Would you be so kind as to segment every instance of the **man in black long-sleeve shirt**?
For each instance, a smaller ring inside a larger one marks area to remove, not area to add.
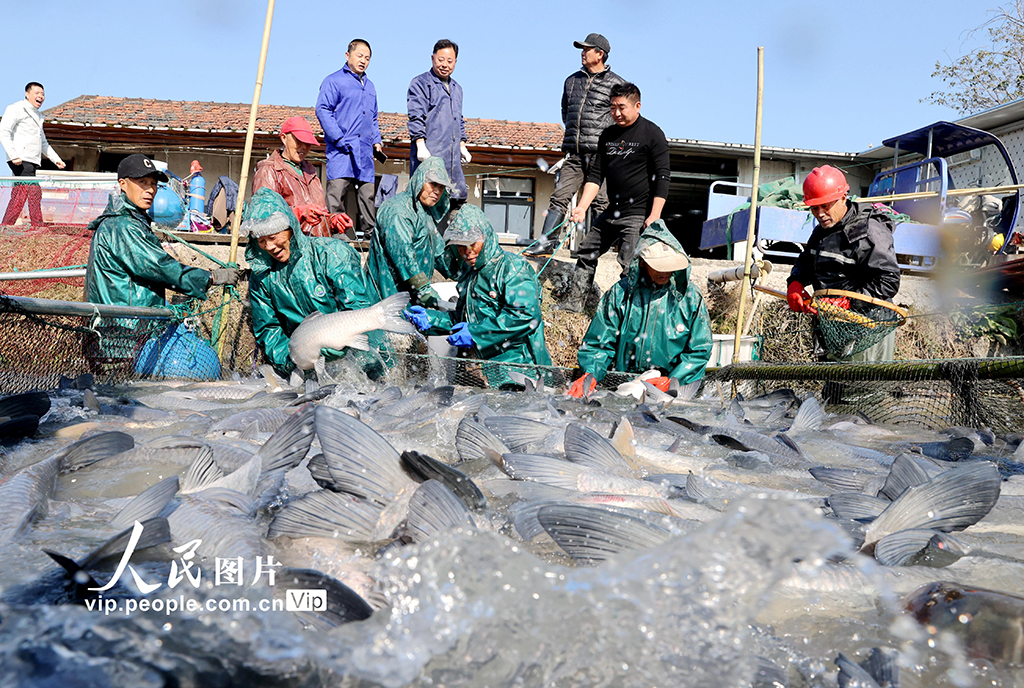
[[[579,312],[592,283],[600,256],[615,246],[623,277],[627,273],[639,235],[650,224],[660,219],[668,195],[670,176],[669,150],[665,135],[657,125],[640,116],[640,90],[629,82],[615,85],[611,91],[611,113],[615,124],[604,131],[599,138],[597,157],[589,172],[579,204],[573,209],[570,219],[574,222],[582,221],[590,204],[596,197],[602,181],[606,182],[610,205],[597,219],[579,247],[577,267],[567,297],[561,306],[563,310]]]

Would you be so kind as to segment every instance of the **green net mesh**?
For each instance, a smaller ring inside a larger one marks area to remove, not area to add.
[[[906,319],[898,312],[887,307],[858,302],[853,303],[849,309],[836,305],[832,298],[815,298],[814,304],[818,311],[817,325],[826,349],[837,358],[846,358],[861,352],[881,341]]]

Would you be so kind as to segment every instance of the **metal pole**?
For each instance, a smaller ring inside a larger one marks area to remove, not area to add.
[[[255,131],[256,121],[273,16],[275,0],[268,0],[266,16],[253,98],[251,104],[240,176],[239,191],[231,228],[231,240],[229,256],[229,263],[236,263],[239,230],[248,182],[248,173]],[[222,292],[222,301],[219,321],[221,330],[216,333],[218,358],[223,359],[224,334],[229,302],[228,292],[226,288]]]
[[[755,239],[755,230],[757,210],[757,202],[761,156],[761,139],[763,84],[763,59],[764,47],[757,47],[757,91],[753,170],[751,202],[747,233],[747,239],[744,266],[744,273],[735,328],[735,336],[732,363],[736,364],[739,360],[742,333],[743,315],[749,289],[753,247]]]
[[[85,268],[78,269],[64,269],[44,270],[17,272],[6,272],[0,273],[0,281],[28,280],[37,279],[81,278],[85,276],[86,272]]]

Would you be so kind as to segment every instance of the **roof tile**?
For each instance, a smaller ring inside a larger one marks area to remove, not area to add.
[[[180,101],[83,95],[43,111],[45,121],[96,126],[166,127],[193,130],[244,132],[248,124],[250,105],[243,103],[219,103],[195,101]],[[563,139],[563,128],[557,124],[466,118],[466,128],[469,145],[559,150]],[[273,134],[286,118],[297,115],[305,117],[319,136],[323,134],[313,108],[275,105],[260,105],[256,122],[257,133]],[[397,142],[408,141],[406,114],[380,112],[379,123],[382,137],[387,141]]]

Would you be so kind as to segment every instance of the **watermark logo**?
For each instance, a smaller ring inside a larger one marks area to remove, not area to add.
[[[296,590],[290,589],[286,591],[285,604],[286,611],[297,612],[319,612],[327,610],[327,590],[314,590],[306,589]]]

